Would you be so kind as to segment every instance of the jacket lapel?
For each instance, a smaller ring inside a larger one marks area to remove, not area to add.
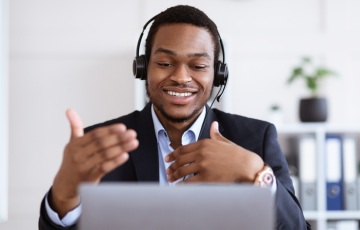
[[[150,181],[154,182],[159,181],[159,172],[158,149],[157,142],[155,134],[153,122],[151,114],[151,103],[148,103],[145,107],[140,113],[135,131],[137,132],[137,137],[139,141],[139,147],[130,154],[133,160],[136,174],[138,181]]]
[[[220,133],[223,132],[224,129],[223,128],[216,116],[213,110],[208,108],[210,107],[207,104],[206,107],[207,117],[205,123],[203,123],[203,126],[205,126],[202,133],[200,135],[199,140],[206,139],[206,138],[210,138],[210,132],[211,124],[215,121],[217,121],[219,124],[219,131]]]
[[[137,177],[138,181],[142,181],[159,182],[159,170],[158,149],[153,122],[151,114],[151,103],[148,103],[142,111],[140,112],[137,124],[135,130],[137,133],[137,137],[139,141],[139,147],[135,150],[130,153],[134,163],[135,170]],[[207,112],[208,116],[205,123],[203,123],[204,129],[199,138],[199,140],[210,138],[210,128],[213,121],[218,121],[219,123],[219,131],[222,132],[223,128],[218,120],[213,110],[209,110],[209,107],[206,105]]]

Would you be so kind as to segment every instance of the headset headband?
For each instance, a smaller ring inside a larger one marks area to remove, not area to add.
[[[156,19],[159,14],[155,16],[150,19],[143,27],[143,29],[140,35],[137,45],[136,53],[136,57],[139,57],[139,51],[141,42],[144,32],[149,24]],[[225,63],[225,53],[223,43],[221,37],[217,28],[215,24],[215,26],[218,34],[219,40],[219,42],[221,47],[223,60],[223,63]]]

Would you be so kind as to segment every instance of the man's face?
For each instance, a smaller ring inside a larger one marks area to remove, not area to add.
[[[147,92],[151,101],[166,119],[175,122],[183,122],[188,120],[198,114],[206,103],[210,95],[212,87],[214,75],[214,45],[210,33],[205,29],[187,24],[173,24],[171,25],[161,26],[155,35],[150,57],[147,74]]]

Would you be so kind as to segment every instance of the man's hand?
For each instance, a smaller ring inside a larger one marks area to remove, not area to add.
[[[66,114],[71,126],[71,137],[69,142],[64,149],[62,164],[54,180],[50,196],[49,197],[50,204],[54,210],[58,213],[61,218],[74,208],[79,205],[79,198],[77,194],[77,186],[82,182],[89,182],[98,183],[103,176],[117,167],[125,163],[129,157],[128,152],[137,148],[139,143],[136,137],[136,132],[133,130],[127,130],[124,124],[117,124],[98,128],[89,132],[84,135],[84,133],[81,119],[73,109],[68,109]]]
[[[166,172],[167,173],[169,182],[174,182],[180,178],[195,173],[196,175],[185,180],[185,182],[225,182],[229,183],[238,182],[254,182],[257,173],[264,167],[264,163],[260,156],[239,146],[222,136],[218,130],[218,123],[213,121],[210,131],[210,135],[211,139],[205,139],[185,146],[181,146],[170,154],[165,158],[166,162],[170,162],[174,161],[174,163],[170,165]]]

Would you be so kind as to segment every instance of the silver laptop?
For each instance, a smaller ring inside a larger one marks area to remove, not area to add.
[[[96,186],[83,183],[79,189],[83,208],[79,223],[79,230],[146,230],[190,230],[194,229],[215,230],[230,230],[234,229],[255,230],[268,230],[273,229],[274,217],[274,202],[270,190],[244,185],[185,185],[172,187],[155,184],[146,184],[102,183]]]

